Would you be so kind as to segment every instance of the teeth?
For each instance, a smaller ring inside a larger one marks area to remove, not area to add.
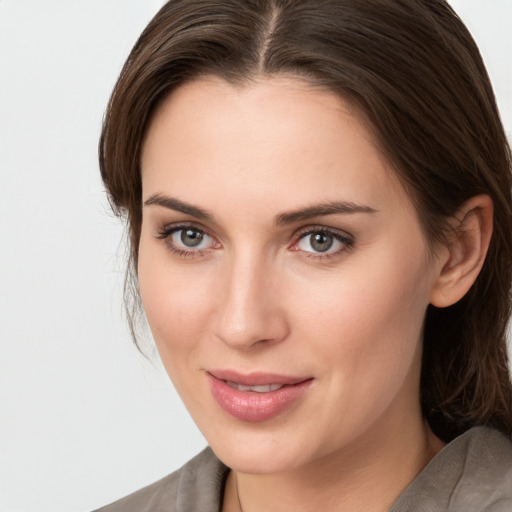
[[[264,393],[274,391],[284,387],[284,385],[272,384],[265,385],[253,386],[242,385],[235,382],[227,381],[226,382],[228,385],[240,391],[248,391],[260,393]]]

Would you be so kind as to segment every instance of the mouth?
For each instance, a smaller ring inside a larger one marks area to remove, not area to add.
[[[254,386],[245,385],[230,381],[223,381],[229,386],[240,391],[252,392],[261,393],[267,393],[272,391],[276,391],[284,387],[284,385],[275,384],[271,384]]]
[[[253,373],[245,375],[226,370],[209,370],[207,374],[212,395],[222,410],[238,420],[250,422],[258,422],[268,420],[280,415],[299,403],[311,386],[314,379],[310,377],[295,377],[266,373]]]

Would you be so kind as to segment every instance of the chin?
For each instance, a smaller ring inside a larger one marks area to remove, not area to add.
[[[221,437],[218,430],[212,434],[206,431],[205,436],[217,457],[228,467],[238,472],[250,474],[266,474],[286,472],[294,469],[307,463],[314,455],[308,456],[309,449],[304,446],[304,439],[293,439],[289,432],[279,432],[278,429],[266,428],[261,425],[244,425],[229,429],[225,429]]]
[[[217,450],[212,445],[212,448],[219,459],[228,467],[238,472],[248,474],[271,474],[280,473],[292,470],[301,465],[297,455],[288,453],[274,449],[266,448],[261,449],[259,446],[243,447],[238,446],[224,447]]]

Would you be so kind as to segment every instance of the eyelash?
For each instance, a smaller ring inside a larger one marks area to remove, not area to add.
[[[324,260],[335,257],[340,256],[340,254],[349,250],[354,246],[354,238],[349,234],[325,227],[326,226],[310,226],[295,234],[297,241],[291,246],[293,247],[298,245],[300,241],[306,238],[307,236],[317,234],[332,236],[335,240],[343,245],[343,247],[337,251],[324,253],[320,252],[316,252],[302,251],[305,257],[320,260]],[[300,249],[294,249],[292,250],[300,251]]]
[[[209,249],[191,249],[189,250],[177,247],[172,240],[172,235],[180,231],[189,229],[203,234],[213,239],[204,228],[196,226],[192,224],[180,224],[176,225],[167,226],[157,232],[156,239],[163,240],[170,251],[178,256],[186,258],[192,258],[205,256]]]
[[[352,236],[323,226],[309,226],[295,233],[294,237],[296,240],[292,245],[289,250],[303,253],[304,257],[319,260],[324,260],[338,256],[342,253],[352,248],[354,244],[354,240]],[[165,227],[157,231],[156,238],[164,241],[169,250],[178,256],[185,258],[194,258],[203,256],[207,254],[211,248],[203,249],[186,249],[177,247],[171,238],[173,234],[183,230],[189,229],[205,235],[214,240],[214,237],[208,234],[208,231],[193,224],[178,224]],[[331,236],[338,242],[344,245],[342,248],[333,252],[310,252],[295,248],[306,237],[315,234],[319,234]]]

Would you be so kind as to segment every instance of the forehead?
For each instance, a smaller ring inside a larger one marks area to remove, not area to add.
[[[243,87],[236,87],[220,79],[203,79],[184,85],[172,93],[158,109],[148,129],[142,151],[143,196],[159,193],[169,193],[187,201],[192,194],[195,201],[210,207],[215,197],[238,197],[243,204],[268,204],[270,199],[279,198],[283,210],[316,200],[327,201],[345,200],[361,202],[378,201],[393,191],[403,195],[403,191],[389,165],[377,149],[367,128],[350,104],[331,92],[314,88],[300,80],[289,78],[264,78]]]

